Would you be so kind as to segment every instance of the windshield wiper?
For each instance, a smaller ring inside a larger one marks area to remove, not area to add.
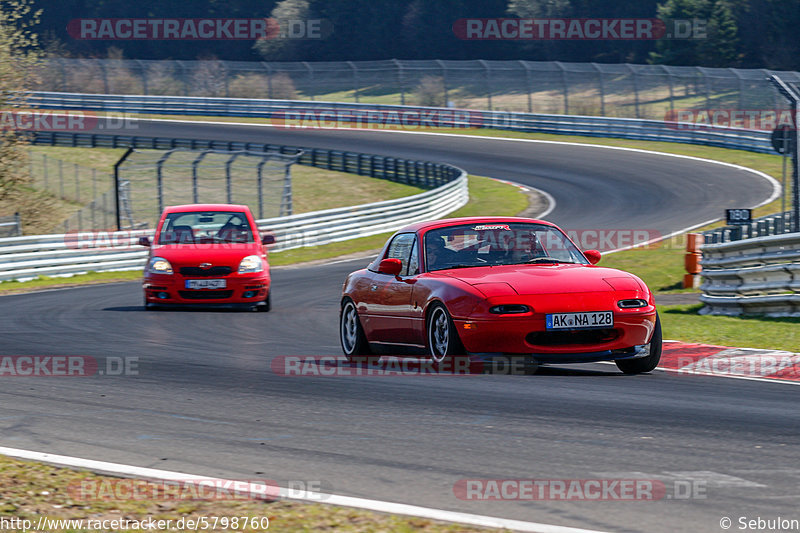
[[[464,264],[458,264],[454,265],[450,265],[438,267],[433,269],[433,271],[437,271],[441,270],[452,269],[469,268],[486,266],[486,265]]]
[[[533,264],[542,263],[565,264],[574,264],[574,261],[564,261],[560,260],[550,257],[539,257],[517,264]]]

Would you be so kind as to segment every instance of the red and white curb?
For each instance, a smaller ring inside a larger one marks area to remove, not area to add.
[[[794,384],[800,384],[800,354],[786,351],[729,347],[671,341],[664,341],[661,359],[658,368],[663,370],[680,374],[710,376]]]

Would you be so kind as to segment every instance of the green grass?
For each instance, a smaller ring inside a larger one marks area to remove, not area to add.
[[[45,146],[31,146],[30,149],[32,153],[63,160],[65,163],[76,164],[86,167],[96,168],[97,170],[109,173],[113,172],[114,165],[124,154],[127,149],[121,148],[83,148],[67,147]]]
[[[109,283],[123,281],[141,280],[142,276],[142,270],[136,270],[134,271],[102,272],[91,272],[84,274],[80,274],[69,277],[56,277],[44,276],[28,281],[6,281],[0,282],[0,294],[9,294],[21,292],[27,292],[42,289],[46,289],[103,283]]]
[[[30,520],[35,526],[41,516],[48,519],[80,519],[105,520],[124,519],[141,521],[151,517],[155,520],[172,520],[172,527],[159,531],[186,531],[177,527],[177,519],[207,517],[210,523],[214,517],[238,517],[269,518],[269,528],[225,528],[218,526],[214,531],[248,531],[261,532],[274,530],[284,532],[339,531],[349,533],[364,533],[380,531],[443,533],[497,531],[488,529],[433,521],[429,520],[315,503],[234,499],[221,499],[209,500],[181,498],[140,499],[127,496],[130,480],[98,475],[86,471],[55,467],[50,465],[0,456],[0,485],[1,489],[0,516],[6,519]],[[164,485],[136,481],[137,494],[150,494],[164,489]],[[180,488],[172,489],[170,494],[181,495]],[[86,529],[71,529],[67,531],[93,531]],[[184,487],[186,493],[192,494],[191,488]],[[115,491],[124,497],[114,498]],[[95,490],[80,487],[100,487]],[[126,484],[117,488],[119,481]],[[96,497],[106,493],[106,498]]]

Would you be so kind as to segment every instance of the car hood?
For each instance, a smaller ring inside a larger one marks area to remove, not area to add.
[[[158,246],[153,246],[152,255],[164,258],[171,263],[174,268],[182,266],[196,266],[205,262],[210,263],[214,266],[229,266],[237,269],[243,257],[251,255],[261,255],[261,249],[257,243],[219,243],[217,244],[174,244]]]
[[[630,290],[648,292],[646,286],[635,276],[626,272],[614,269],[584,265],[564,264],[560,265],[518,265],[466,268],[454,270],[438,271],[438,274],[454,278],[471,285],[487,296],[530,295],[599,292]]]

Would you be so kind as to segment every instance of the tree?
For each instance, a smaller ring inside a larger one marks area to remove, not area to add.
[[[38,20],[39,12],[32,9],[30,0],[0,0],[0,111],[3,117],[0,133],[0,200],[8,200],[29,178],[25,166],[27,159],[27,152],[21,148],[29,143],[26,137],[14,129],[15,120],[13,110],[22,107],[20,92],[29,89],[34,82],[35,66],[39,58],[37,47],[37,37],[30,29]]]
[[[301,40],[284,38],[279,35],[270,35],[271,38],[256,41],[253,48],[261,54],[266,60],[294,60],[303,59],[302,54],[307,44]],[[289,21],[298,21],[309,20],[311,11],[309,0],[281,0],[271,12],[271,18],[279,24]]]
[[[651,54],[650,61],[654,63],[677,65],[697,65],[713,67],[732,67],[737,65],[742,56],[738,31],[738,25],[734,10],[737,4],[743,3],[730,0],[669,0],[658,8],[659,18],[666,21],[669,29],[672,21],[700,21],[705,23],[705,31],[686,39],[663,39],[656,44],[656,51]]]

